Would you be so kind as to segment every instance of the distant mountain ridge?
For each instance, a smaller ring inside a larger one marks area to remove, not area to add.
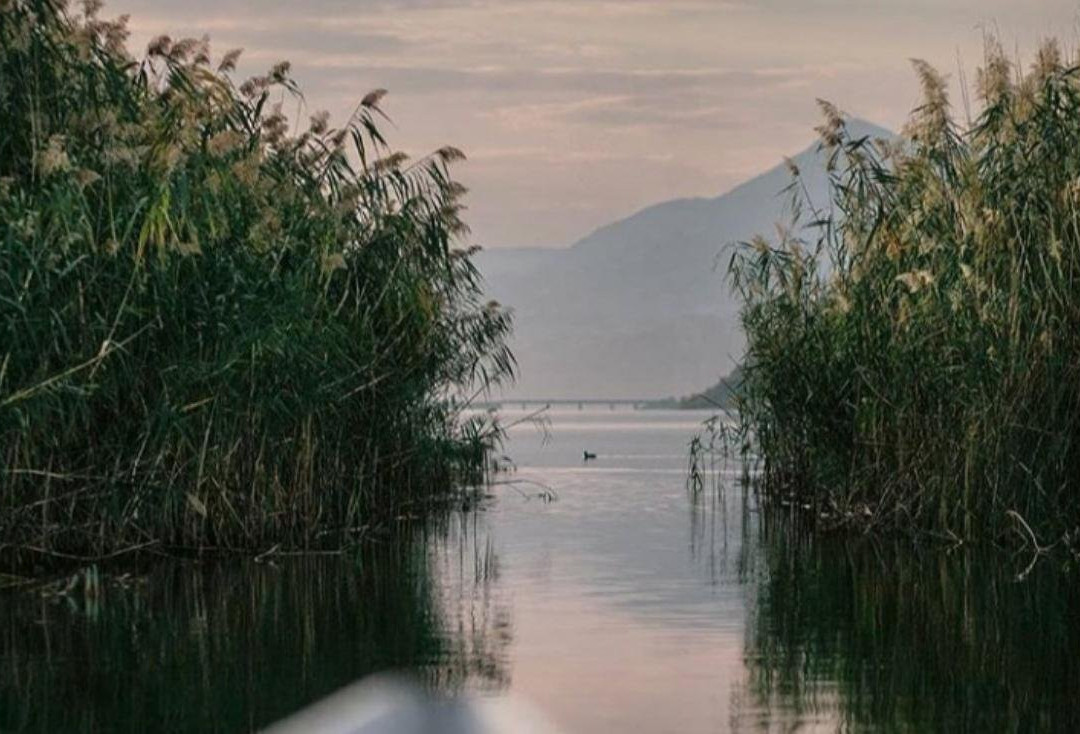
[[[567,249],[487,250],[477,260],[492,296],[515,310],[515,334],[512,344],[520,365],[520,380],[505,393],[510,397],[635,399],[688,394],[704,389],[732,370],[744,347],[737,320],[738,304],[726,281],[726,263],[717,260],[726,245],[759,235],[772,236],[776,223],[784,220],[787,197],[780,195],[792,180],[788,166],[784,162],[715,198],[684,198],[659,203],[600,228]],[[827,188],[823,155],[816,142],[792,158],[813,200],[824,202]],[[847,127],[852,136],[895,137],[888,130],[860,120],[850,120]]]

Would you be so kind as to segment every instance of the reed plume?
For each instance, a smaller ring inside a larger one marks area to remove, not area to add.
[[[80,20],[54,0],[13,0],[0,11],[0,286],[0,561],[100,557],[149,543],[172,547],[263,548],[272,543],[298,547],[343,543],[363,529],[482,475],[497,426],[464,417],[458,395],[471,395],[513,375],[507,310],[488,307],[471,253],[456,246],[463,228],[447,148],[403,166],[403,158],[390,151],[375,119],[384,90],[367,95],[351,120],[337,129],[322,114],[298,137],[270,99],[300,94],[286,62],[238,86],[230,75],[240,52],[230,51],[213,71],[204,40],[155,38],[138,62],[115,44],[123,24],[98,20],[96,2]]]
[[[903,531],[952,539],[1029,542],[1028,533],[1018,534],[1015,516],[1024,517],[1043,548],[1055,542],[1077,546],[1080,528],[1080,294],[1080,71],[1064,65],[1055,43],[1045,45],[1030,72],[1015,82],[999,44],[991,39],[977,82],[983,105],[970,129],[961,129],[950,115],[944,78],[923,61],[915,64],[925,95],[900,141],[882,143],[850,137],[835,107],[823,104],[822,147],[830,162],[831,205],[803,216],[779,243],[756,239],[737,250],[729,271],[744,300],[741,318],[748,340],[740,405],[744,439],[752,436],[766,496],[797,499],[823,523]]]

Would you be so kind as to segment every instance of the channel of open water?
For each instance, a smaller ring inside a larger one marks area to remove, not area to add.
[[[913,548],[902,543],[826,537],[810,541],[780,515],[762,513],[745,495],[735,466],[694,497],[686,489],[688,445],[708,413],[613,410],[553,410],[548,435],[526,421],[513,428],[507,451],[518,466],[478,509],[451,513],[411,532],[389,534],[354,556],[170,565],[96,596],[0,596],[0,731],[234,732],[256,730],[374,672],[399,670],[440,694],[524,699],[568,733],[889,730],[933,731],[1078,731],[1080,713],[1080,583],[1056,561],[1040,562],[1018,583],[1028,558]],[[540,484],[555,490],[555,502],[538,497]]]

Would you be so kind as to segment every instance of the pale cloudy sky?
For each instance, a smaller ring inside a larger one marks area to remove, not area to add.
[[[383,105],[395,123],[390,142],[415,155],[452,143],[470,156],[457,172],[471,191],[468,201],[475,240],[486,247],[565,246],[603,224],[657,201],[680,196],[716,195],[810,143],[818,117],[814,98],[827,98],[848,112],[896,130],[919,96],[908,58],[924,58],[958,79],[958,58],[971,79],[980,61],[984,30],[996,28],[1006,47],[1027,62],[1040,39],[1056,34],[1071,48],[1076,45],[1080,0],[313,0],[111,0],[103,14],[131,13],[132,50],[139,53],[154,34],[210,36],[216,53],[243,46],[242,74],[257,73],[286,58],[306,94],[309,113],[323,108],[342,121],[365,93],[380,86],[391,90]]]

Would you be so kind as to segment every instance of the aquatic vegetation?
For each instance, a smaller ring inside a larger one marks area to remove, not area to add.
[[[812,536],[803,523],[788,513],[771,513],[762,522],[763,555],[744,647],[749,674],[735,721],[762,729],[796,714],[806,722],[822,722],[820,728],[848,731],[1070,731],[1080,722],[1080,701],[1075,694],[1080,668],[1075,656],[1060,653],[1079,644],[1080,627],[1075,622],[1078,586],[1055,564],[1041,563],[1023,585],[1013,580],[1026,559],[1003,563],[1000,552],[920,552],[905,542],[885,542],[872,538],[851,542]]]
[[[461,187],[449,170],[463,155],[451,146],[414,161],[390,149],[381,131],[383,89],[370,93],[340,128],[319,112],[305,127],[284,114],[304,101],[285,63],[239,84],[231,76],[240,52],[230,50],[215,65],[206,40],[156,38],[140,60],[126,51],[124,22],[102,20],[95,1],[76,13],[57,0],[11,0],[0,4],[0,287],[0,553],[9,561],[100,557],[143,546],[251,548],[337,544],[406,506],[481,477],[499,427],[461,415],[470,397],[513,375],[508,311],[484,299],[471,248],[462,249]]]
[[[744,437],[752,436],[765,496],[806,507],[819,523],[932,534],[948,540],[1011,540],[1044,549],[1055,544],[1076,546],[1080,524],[1080,445],[1080,69],[1049,42],[1026,74],[1017,70],[993,41],[978,77],[980,106],[972,122],[961,126],[951,115],[944,78],[923,62],[915,65],[926,95],[899,140],[851,139],[839,111],[826,103],[821,146],[830,166],[831,201],[808,202],[796,174],[791,190],[795,225],[781,230],[778,240],[746,243],[733,254],[730,273],[745,302],[741,317],[748,341],[739,407]]]

